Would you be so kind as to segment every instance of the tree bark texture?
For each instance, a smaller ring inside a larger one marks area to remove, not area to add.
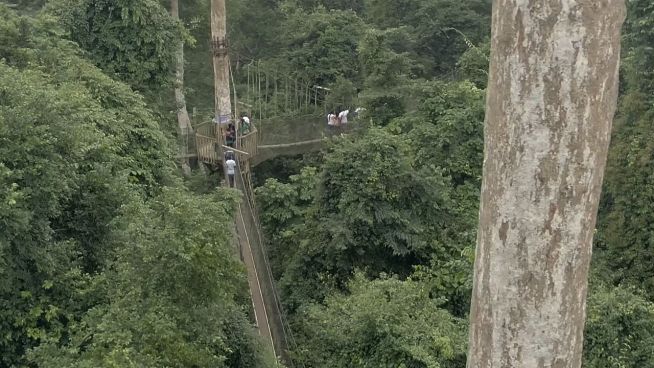
[[[485,153],[471,314],[471,324],[468,368],[502,368],[581,367],[587,281],[595,222],[618,92],[618,71],[620,51],[620,30],[625,14],[625,0],[494,0],[493,7],[491,61],[485,124]]]
[[[182,130],[191,129],[190,118],[187,110],[183,88],[184,88],[184,42],[180,41],[177,47],[175,65],[175,97],[178,119],[178,127]],[[171,15],[174,19],[179,20],[179,0],[171,0]]]
[[[226,13],[225,0],[211,0],[211,22],[212,42],[214,75],[215,97],[215,114],[221,123],[226,124],[231,118],[230,82],[229,81],[229,67],[228,44],[226,36]]]
[[[186,156],[188,151],[188,135],[191,131],[192,127],[186,105],[184,91],[184,42],[180,41],[177,46],[175,65],[175,80],[174,91],[180,140],[181,154],[182,155],[181,164],[183,171],[186,175],[190,175],[190,167],[188,159]],[[170,8],[171,15],[175,20],[179,20],[179,0],[171,0],[170,4]]]

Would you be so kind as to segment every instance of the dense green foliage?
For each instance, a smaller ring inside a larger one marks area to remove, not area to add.
[[[166,10],[155,0],[121,0],[115,1],[62,0],[51,2],[50,8],[63,24],[71,39],[79,44],[82,49],[86,50],[91,60],[105,72],[111,76],[128,83],[135,89],[143,90],[160,87],[172,78],[171,68],[177,43],[185,34],[182,27],[175,23]]]
[[[331,88],[335,96],[329,96],[327,103],[328,110],[365,105],[376,122],[385,124],[414,106],[414,102],[405,92],[412,79],[430,80],[435,77],[450,78],[457,73],[457,61],[474,44],[481,44],[487,39],[490,25],[490,2],[486,0],[459,1],[455,0],[352,1],[316,0],[228,0],[228,35],[231,41],[231,57],[238,85],[247,81],[242,68],[255,62],[261,62],[265,68],[271,89],[275,77],[280,89],[284,88],[285,78],[298,79],[310,85],[319,85]],[[182,11],[193,26],[192,34],[198,39],[198,47],[188,50],[190,105],[203,109],[211,108],[210,81],[210,56],[208,38],[209,20],[202,8],[208,9],[208,3],[198,1]]]
[[[637,289],[629,288],[620,286],[616,288],[598,285],[592,285],[588,304],[586,334],[584,349],[585,349],[585,359],[584,366],[600,368],[617,367],[654,367],[652,348],[654,341],[654,304],[643,297]]]
[[[245,274],[232,249],[232,213],[239,198],[233,191],[215,189],[216,176],[196,173],[184,183],[173,165],[171,76],[174,48],[179,40],[186,40],[186,89],[189,106],[211,111],[213,89],[207,0],[180,2],[181,23],[173,20],[160,1],[52,0],[40,13],[41,0],[19,0],[21,15],[0,4],[0,367],[265,367],[273,365],[252,331]],[[267,69],[266,89],[283,88],[286,79],[331,88],[323,109],[367,108],[355,134],[334,137],[319,156],[284,158],[262,164],[254,175],[260,216],[273,272],[294,334],[291,356],[306,367],[464,367],[483,152],[484,102],[489,54],[490,2],[486,0],[228,0],[230,51],[239,95],[253,94],[274,114],[287,113],[283,101],[245,89],[247,65]],[[654,367],[654,206],[652,122],[654,118],[654,5],[648,0],[628,1],[629,13],[624,32],[621,94],[599,215],[588,306],[584,360],[585,368]]]
[[[215,195],[195,196],[179,189],[167,189],[160,195],[146,203],[133,202],[126,206],[115,220],[115,231],[112,236],[116,251],[112,264],[96,277],[89,291],[103,296],[104,302],[94,306],[81,319],[72,324],[66,344],[61,345],[58,338],[41,345],[29,356],[43,366],[80,367],[95,366],[150,367],[173,366],[222,366],[231,354],[244,354],[228,338],[229,330],[241,321],[233,317],[242,313],[234,302],[239,298],[245,300],[245,279],[238,261],[228,246],[231,234],[228,227],[215,227],[215,223],[228,224],[233,210],[234,198],[221,198]]]
[[[616,283],[625,283],[644,288],[650,296],[650,300],[654,300],[654,205],[654,145],[652,139],[652,123],[654,119],[654,73],[654,54],[651,45],[654,40],[654,5],[648,1],[629,1],[629,16],[625,25],[622,72],[622,94],[612,140],[600,214],[597,260],[605,264],[613,272],[602,274],[603,277]]]
[[[368,108],[367,117],[384,128],[333,140],[322,161],[297,171],[287,179],[277,176],[257,189],[262,224],[267,235],[272,264],[294,329],[299,335],[296,358],[311,367],[348,366],[464,367],[459,345],[451,355],[438,351],[439,341],[458,341],[465,328],[457,323],[445,329],[420,314],[426,304],[441,323],[468,316],[481,173],[483,103],[488,72],[488,1],[455,2],[438,0],[368,1],[345,3],[334,1],[294,1],[307,14],[355,14],[360,29],[355,35],[357,63],[338,68],[328,55],[313,65],[326,61],[335,78],[343,76],[358,92],[354,98],[342,93],[349,88],[341,79],[331,85],[336,95],[328,106],[351,106],[358,103]],[[653,8],[649,1],[629,1],[629,14],[624,33],[623,84],[599,218],[589,300],[584,360],[586,367],[648,367],[654,362],[651,340],[653,289],[652,247],[654,217],[652,175],[652,74]],[[336,36],[324,32],[316,42],[327,42]],[[310,53],[311,48],[285,52]],[[431,342],[415,342],[418,336]],[[421,350],[404,349],[407,344]]]
[[[349,79],[354,79],[358,78],[357,61],[357,41],[362,28],[362,22],[354,12],[337,10],[328,11],[321,8],[314,12],[308,13],[300,9],[289,10],[288,19],[285,25],[285,40],[281,57],[288,62],[287,67],[299,73],[307,76],[312,80],[321,85],[325,85],[336,80],[336,77],[340,76]]]
[[[471,255],[474,243],[481,168],[483,104],[483,92],[468,82],[423,83],[412,89],[420,98],[417,112],[395,120],[384,129],[374,128],[362,134],[336,139],[326,153],[319,169],[308,167],[284,183],[272,178],[257,190],[262,224],[269,237],[271,260],[279,279],[285,305],[293,315],[294,326],[303,337],[297,352],[314,366],[336,366],[372,366],[383,364],[433,367],[438,362],[450,362],[443,366],[461,366],[461,344],[456,344],[455,353],[442,357],[438,349],[415,352],[389,352],[378,360],[362,358],[372,349],[386,350],[384,338],[370,338],[370,342],[342,341],[323,335],[325,320],[333,321],[334,329],[330,334],[357,338],[357,333],[344,329],[362,324],[367,327],[367,318],[384,318],[369,314],[382,309],[372,303],[373,297],[360,295],[375,287],[378,278],[386,274],[397,275],[397,287],[410,295],[413,290],[424,290],[419,299],[419,305],[428,305],[438,320],[464,318],[468,312],[471,283]],[[456,323],[457,328],[441,328],[432,320],[419,320],[435,332],[437,341],[460,341],[464,324]],[[374,344],[360,347],[350,355],[331,355],[343,344]],[[362,316],[353,316],[356,320],[342,320],[344,304],[361,310]],[[391,327],[402,330],[405,320],[393,318]],[[402,280],[411,275],[417,280],[407,284]],[[359,275],[354,287],[349,282],[358,271]],[[315,325],[317,316],[324,325]],[[383,305],[393,311],[397,306]],[[411,336],[394,336],[401,340]],[[370,331],[361,334],[377,334]]]
[[[467,335],[464,321],[453,317],[445,310],[439,309],[441,302],[429,296],[427,290],[418,282],[384,278],[370,282],[360,275],[354,277],[348,288],[350,295],[337,294],[328,296],[323,305],[312,305],[297,314],[304,322],[299,331],[307,339],[302,356],[305,364],[312,367],[415,367],[444,368],[464,366],[467,347]]]
[[[243,267],[232,249],[230,224],[238,196],[226,189],[199,196],[184,189],[173,165],[173,147],[144,99],[126,85],[110,78],[94,65],[100,59],[86,60],[86,53],[68,39],[52,15],[21,16],[0,5],[0,189],[0,280],[0,367],[221,367],[267,367],[266,355],[255,337],[247,317],[249,304]]]

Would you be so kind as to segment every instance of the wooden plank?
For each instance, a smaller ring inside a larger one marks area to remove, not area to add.
[[[250,154],[250,153],[243,151],[240,150],[229,146],[224,145],[220,145],[227,150],[234,151],[238,153],[244,154],[249,156]]]

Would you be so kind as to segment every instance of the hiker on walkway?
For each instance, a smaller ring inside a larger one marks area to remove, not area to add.
[[[327,116],[327,122],[328,126],[332,126],[334,125],[333,120],[333,116],[335,115],[331,112],[329,112]]]
[[[344,124],[343,125],[348,123],[348,118],[349,110],[343,110],[345,111],[341,111],[338,115],[338,117],[340,124]]]
[[[241,127],[240,131],[241,135],[246,135],[250,133],[252,128],[251,125],[251,123],[249,118],[247,115],[243,115],[240,121],[241,125]]]
[[[340,126],[340,122],[337,115],[334,113],[330,113],[329,117],[329,121],[328,125],[335,127],[336,127]]]
[[[232,151],[228,151],[226,154],[227,159],[225,163],[227,169],[227,173],[229,180],[229,186],[233,188],[235,184],[235,171],[236,163],[234,159],[234,154]]]
[[[235,142],[236,138],[236,131],[235,127],[233,123],[229,123],[225,135],[225,139],[226,145],[230,147],[234,147]]]

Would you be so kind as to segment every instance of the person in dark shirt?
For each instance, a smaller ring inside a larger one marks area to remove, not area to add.
[[[225,139],[226,145],[230,147],[234,147],[236,136],[236,132],[235,127],[233,123],[229,123],[228,127],[227,128]]]

